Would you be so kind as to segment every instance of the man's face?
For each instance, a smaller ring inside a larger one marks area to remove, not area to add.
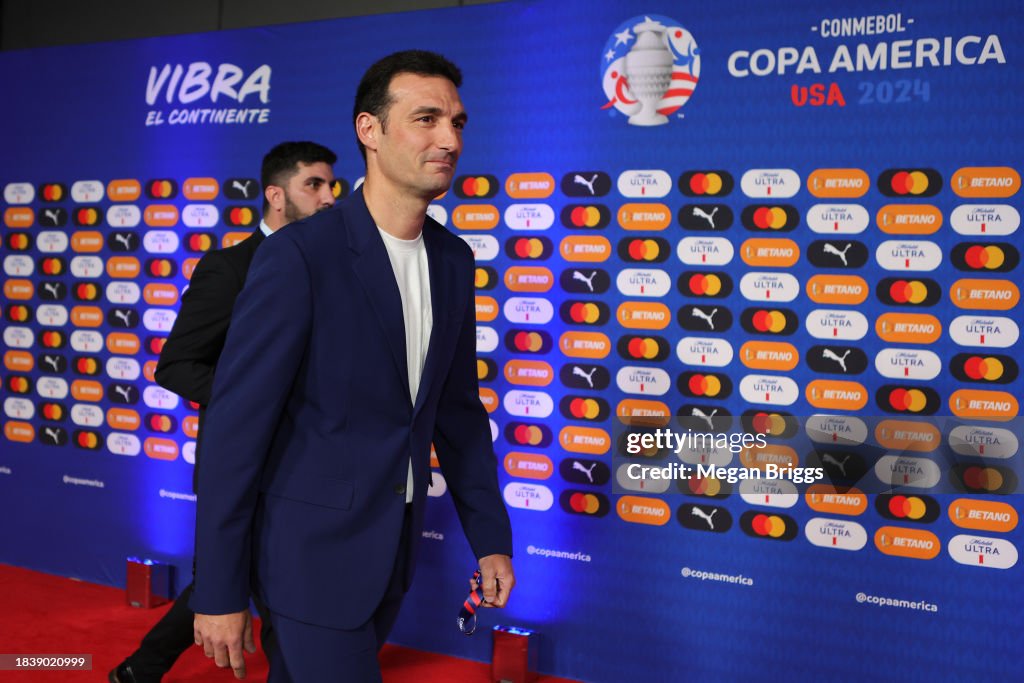
[[[455,85],[445,77],[400,73],[393,78],[389,88],[391,103],[386,116],[386,122],[379,132],[376,158],[380,172],[396,189],[429,200],[445,192],[449,187],[454,176],[457,161],[462,149],[462,133],[467,118]]]
[[[335,179],[331,166],[323,162],[306,164],[299,162],[298,172],[291,177],[284,188],[285,207],[284,211],[286,223],[298,221],[334,205],[335,199],[332,190],[332,185]]]

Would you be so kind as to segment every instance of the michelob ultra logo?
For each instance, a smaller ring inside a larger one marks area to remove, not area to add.
[[[666,271],[655,269],[621,269],[616,279],[616,285],[619,292],[627,296],[656,297],[663,297],[671,290],[671,279]]]
[[[588,205],[580,204],[572,204],[566,206],[562,211],[560,216],[563,225],[568,228],[591,229],[603,229],[610,223],[611,215],[607,207],[599,204]]]
[[[997,391],[988,391],[972,389],[960,389],[951,394],[949,400],[949,407],[956,416],[967,418],[976,418],[998,420],[1007,420],[1019,416],[1019,404],[1017,399],[1012,393]]]
[[[212,204],[189,204],[184,207],[181,214],[182,221],[187,228],[205,228],[215,226],[218,222],[220,217],[218,208]]]
[[[659,526],[666,524],[670,521],[672,514],[669,506],[664,500],[630,495],[626,495],[619,498],[616,505],[616,511],[620,518],[627,522]]]
[[[950,519],[957,527],[1003,533],[1008,533],[1017,527],[1019,519],[1018,513],[1012,505],[1002,502],[962,498],[958,498],[948,507],[948,515]]]
[[[1015,233],[1020,224],[1020,214],[1014,206],[1003,204],[991,205],[962,205],[955,208],[951,213],[950,220],[952,227],[957,233],[970,236],[1005,236]]]
[[[881,552],[887,555],[926,560],[934,559],[941,550],[941,542],[936,535],[926,530],[887,526],[878,529],[874,536],[875,545]]]
[[[1009,310],[1015,308],[1020,300],[1020,290],[1014,282],[1006,280],[970,279],[960,279],[953,283],[950,290],[950,297],[955,306],[962,309]]]
[[[493,328],[485,326],[478,325],[476,331],[476,349],[478,353],[483,352],[485,353],[493,351],[497,348],[499,341],[497,332]],[[542,339],[539,334],[536,338]],[[514,346],[508,347],[514,350]],[[506,337],[507,344],[509,338]]]
[[[998,354],[970,354],[962,353],[954,356],[949,365],[951,373],[960,381],[965,381],[983,383],[1007,384],[1014,381],[1019,373],[1017,362],[1010,356]]]
[[[765,231],[780,232],[789,232],[796,228],[800,221],[799,212],[791,205],[758,205],[746,206],[741,213],[741,222],[746,229],[757,232]]]
[[[952,262],[957,269],[967,271],[992,272],[1008,272],[1013,270],[1018,266],[1020,259],[1019,253],[1013,245],[1004,242],[994,243],[983,243],[959,242],[953,249],[951,255]]]
[[[35,268],[30,256],[18,254],[16,255],[8,255],[4,257],[3,266],[5,274],[11,277],[18,277],[31,275]],[[44,273],[45,274],[57,274],[55,273]],[[58,263],[61,260],[57,259]]]
[[[805,500],[808,506],[814,511],[828,514],[837,514],[853,516],[859,516],[866,511],[868,503],[868,497],[856,487],[838,487],[826,484],[814,484],[809,487],[805,494]]]
[[[882,302],[889,305],[926,307],[935,305],[941,298],[941,286],[933,280],[926,278],[914,279],[890,278],[883,278],[876,284],[876,296]]]
[[[1010,430],[985,426],[965,425],[960,425],[951,430],[949,437],[949,443],[954,452],[960,455],[998,459],[1012,458],[1018,452],[1019,442],[1015,434]]]
[[[957,490],[969,493],[1006,495],[1016,491],[1018,483],[1018,477],[1015,471],[1007,467],[992,465],[987,466],[956,464],[950,468],[950,478],[953,485]]]
[[[834,409],[852,411],[860,410],[867,404],[868,394],[864,386],[857,382],[833,380],[814,380],[805,387],[805,397],[812,406],[823,409]]]
[[[752,169],[745,172],[740,181],[741,189],[746,196],[753,198],[786,198],[794,196],[800,190],[801,182],[799,177],[795,171],[787,169]]]
[[[799,389],[796,383],[790,377],[771,375],[746,375],[741,380],[739,386],[741,396],[748,402],[756,404],[791,405],[799,398]]]
[[[734,180],[731,174],[723,170],[708,170],[706,171],[688,171],[681,174],[678,181],[678,189],[684,195],[690,197],[721,197],[728,196],[734,188]]]
[[[519,390],[513,390],[505,393],[502,403],[505,409],[510,415],[535,419],[548,417],[553,411],[554,405],[550,396],[544,392]]]
[[[799,260],[800,249],[796,242],[788,239],[772,238],[753,238],[745,241],[741,246],[740,253],[743,260],[746,264],[753,266],[786,268],[795,264]]]
[[[31,348],[34,342],[34,333],[30,328],[19,326],[8,325],[4,327],[3,338],[4,342],[8,347],[16,349],[27,348]],[[41,340],[44,346],[48,348],[57,348],[46,343],[47,338],[52,341],[60,341],[63,345],[63,337],[60,332],[52,330],[44,332],[41,336]]]
[[[761,370],[788,371],[793,369],[798,365],[800,356],[799,351],[791,344],[783,342],[759,341],[746,342],[740,349],[739,356],[742,363],[750,369]]]
[[[1019,173],[1011,167],[965,167],[957,170],[951,179],[951,187],[958,196],[972,198],[1003,198],[1015,195],[1021,187],[1021,179]]]
[[[807,281],[806,292],[809,298],[816,303],[846,305],[857,305],[866,300],[869,293],[869,288],[865,280],[859,276],[831,275],[820,274],[812,277]]]
[[[481,175],[479,176],[460,176],[453,185],[456,196],[462,198],[489,198],[495,196],[500,188],[500,184],[495,176],[491,175]]]
[[[681,207],[678,213],[679,224],[686,230],[703,231],[717,231],[729,229],[735,219],[731,208],[724,204],[688,204]]]
[[[688,271],[681,274],[678,281],[678,288],[683,295],[694,297],[723,298],[732,293],[733,283],[729,275],[723,272],[698,272]]]
[[[515,173],[510,175],[505,182],[505,189],[507,194],[514,199],[525,199],[546,198],[554,192],[555,186],[554,178],[548,173],[541,172],[539,173]]]
[[[815,266],[825,268],[860,268],[867,263],[869,256],[868,248],[862,243],[858,241],[843,239],[816,240],[807,247],[807,258]]]
[[[1016,565],[1019,556],[1016,548],[1010,541],[999,538],[993,538],[962,534],[953,537],[949,542],[947,549],[951,557],[957,562],[965,565],[1001,569],[1009,569]]]
[[[882,172],[877,180],[877,187],[883,195],[891,197],[927,197],[936,195],[941,189],[942,183],[941,175],[933,169],[889,169]]]
[[[3,195],[5,203],[12,204],[27,204],[32,202],[35,197],[35,189],[31,183],[15,182],[5,185]]]
[[[875,367],[879,374],[885,377],[893,379],[930,380],[938,376],[942,367],[942,362],[938,355],[928,350],[905,348],[884,348],[875,355]]]
[[[107,284],[105,291],[105,295],[108,301],[112,303],[125,304],[132,304],[137,303],[140,297],[140,291],[137,283],[128,281],[112,281]],[[175,287],[172,285],[166,284],[158,285],[154,282],[152,286]],[[161,298],[160,301],[164,301],[168,299]],[[173,291],[177,292],[176,287]]]
[[[727,340],[721,338],[685,337],[678,342],[676,349],[677,356],[684,364],[707,367],[725,367],[732,361],[734,353],[732,346]]]
[[[681,262],[687,265],[712,266],[722,266],[731,262],[734,255],[734,249],[732,243],[727,238],[719,237],[712,238],[700,237],[685,237],[677,245],[677,255]]]
[[[611,178],[607,173],[599,171],[577,171],[566,173],[563,177],[561,183],[561,192],[570,197],[599,197],[607,195],[611,191],[612,183]]]
[[[32,419],[35,414],[35,405],[31,400],[12,397],[7,397],[4,401],[4,413],[8,418],[15,419]]]
[[[941,479],[942,472],[937,463],[926,458],[895,455],[887,455],[880,458],[875,464],[874,471],[879,481],[888,486],[898,487],[931,488],[937,485]]]
[[[617,213],[617,221],[624,230],[657,231],[665,230],[672,222],[672,211],[667,205],[659,203],[628,203],[621,206]]]
[[[554,286],[554,277],[550,270],[544,267],[534,266],[512,266],[505,271],[504,282],[507,288],[512,292],[525,293],[541,293],[549,291]],[[478,266],[477,271],[477,283],[478,287],[489,289],[493,287],[492,282],[497,279],[494,270],[484,267],[484,274]],[[488,286],[484,287],[480,285],[482,279],[485,279]]]
[[[667,372],[659,368],[653,368],[633,366],[625,366],[618,371],[616,378],[616,383],[619,389],[625,393],[636,395],[648,395],[661,396],[668,392],[671,387],[671,380]]]
[[[509,506],[521,509],[540,511],[545,511],[551,508],[554,500],[551,490],[545,486],[538,484],[527,484],[523,482],[510,482],[503,490],[503,498]]]
[[[111,227],[126,228],[134,228],[141,222],[142,215],[138,207],[133,205],[110,206],[107,215],[107,222]]]
[[[105,186],[101,181],[95,180],[81,180],[73,183],[71,187],[71,196],[73,201],[77,203],[89,203],[99,201],[102,199],[105,193]]]
[[[151,230],[146,233],[143,238],[143,248],[149,253],[155,253],[159,254],[168,253],[172,253],[178,249],[180,242],[178,235],[175,231],[167,230]]]
[[[808,176],[807,185],[808,190],[813,196],[823,198],[857,198],[863,196],[870,187],[870,180],[867,174],[861,169],[817,169]]]
[[[792,275],[787,273],[749,272],[742,277],[740,283],[740,290],[745,299],[752,301],[768,301],[785,303],[793,300],[799,295],[800,287],[798,280]]]
[[[862,339],[868,332],[868,322],[865,316],[860,312],[840,309],[815,309],[806,316],[805,325],[808,332],[815,338],[833,340],[854,341]]]
[[[672,180],[667,172],[660,170],[626,170],[619,175],[617,181],[617,189],[622,196],[630,198],[660,198],[666,196],[672,188]]]
[[[950,323],[949,334],[953,341],[962,346],[973,346],[995,348],[1008,348],[1016,344],[1019,337],[1019,327],[1012,319],[1005,317],[959,316]]]
[[[805,432],[811,440],[817,443],[841,446],[855,446],[863,444],[867,440],[868,430],[864,421],[853,416],[843,415],[813,415],[805,419]]]
[[[876,250],[876,260],[882,268],[892,271],[931,271],[936,269],[942,261],[942,251],[935,242],[890,240],[881,243]]]
[[[513,323],[535,325],[542,325],[550,322],[554,314],[553,306],[548,299],[529,297],[512,297],[507,299],[503,307],[503,312],[506,319]]]
[[[943,226],[943,215],[937,207],[930,205],[902,204],[891,204],[881,207],[876,215],[876,221],[879,228],[883,233],[898,235],[929,235],[938,231]]]
[[[75,256],[70,263],[70,270],[72,275],[78,278],[91,278],[98,277],[103,271],[103,259],[93,256]],[[41,270],[45,273],[55,275],[64,272],[63,259],[57,258],[48,258],[41,262]]]
[[[560,243],[559,252],[566,261],[575,262],[604,262],[610,258],[612,251],[611,243],[603,236],[575,235],[564,238]]]
[[[814,546],[852,551],[857,551],[863,548],[867,543],[867,533],[863,526],[850,520],[841,520],[816,517],[807,521],[804,531],[806,537]]]
[[[892,343],[903,343],[930,344],[939,339],[942,333],[942,325],[936,317],[926,314],[886,313],[876,318],[875,330],[879,337],[884,341]]]
[[[452,214],[452,221],[455,227],[461,230],[490,230],[497,226],[501,217],[501,213],[495,206],[488,204],[472,205],[460,205],[455,208]]]
[[[878,494],[875,500],[875,508],[881,516],[889,520],[915,522],[925,524],[933,522],[940,516],[940,507],[934,498],[924,495],[904,495]]]

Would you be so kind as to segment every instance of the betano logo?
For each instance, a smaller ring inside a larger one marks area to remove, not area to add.
[[[942,323],[934,316],[926,314],[886,313],[876,318],[875,331],[883,341],[894,343],[932,344],[939,339],[942,333]]]
[[[512,359],[507,362],[504,368],[504,375],[511,384],[530,386],[547,386],[554,380],[554,370],[548,363],[541,361],[533,361],[521,359]]]
[[[1019,520],[1018,512],[1012,505],[1002,502],[962,498],[958,498],[949,505],[948,512],[949,519],[957,526],[963,528],[1004,533],[1008,533],[1017,527]]]
[[[867,298],[870,290],[866,281],[858,276],[821,274],[813,276],[808,280],[805,288],[808,296],[813,302],[821,304],[846,305],[855,306],[864,302]]]
[[[106,421],[109,427],[115,430],[122,431],[137,431],[141,426],[142,422],[141,417],[138,412],[132,409],[112,407],[106,411]]]
[[[935,558],[941,550],[941,542],[936,535],[926,530],[885,526],[878,529],[874,536],[874,541],[877,548],[886,555],[904,557],[915,559],[930,560]]]
[[[951,187],[956,194],[962,197],[975,198],[1003,198],[1013,196],[1021,188],[1021,179],[1019,173],[1011,167],[965,167],[957,170],[951,179]]]
[[[619,517],[626,522],[659,526],[667,524],[672,516],[671,509],[665,501],[659,499],[626,495],[619,498],[616,504],[616,510]]]
[[[3,292],[6,298],[10,300],[27,300],[31,299],[35,292],[35,287],[32,281],[23,279],[9,279],[4,282]]]
[[[855,411],[862,409],[868,402],[868,393],[865,387],[857,382],[833,380],[813,380],[805,387],[805,396],[808,402],[816,408]]]
[[[866,511],[868,504],[868,497],[861,491],[854,487],[838,487],[826,484],[815,484],[810,486],[805,494],[805,501],[812,510],[827,514],[838,514],[852,516],[859,516]]]
[[[876,214],[876,221],[879,228],[883,233],[898,235],[928,235],[937,232],[943,224],[943,215],[937,207],[930,205],[900,204],[890,204],[882,207]]]
[[[536,173],[513,173],[506,179],[505,186],[506,193],[513,199],[535,199],[546,198],[554,192],[555,186],[554,178],[550,174],[543,172]]]
[[[790,371],[798,365],[800,357],[799,351],[791,344],[783,342],[757,341],[748,341],[742,346],[739,353],[741,362],[748,368],[758,370]]]
[[[951,394],[949,398],[949,406],[954,415],[965,418],[974,418],[996,420],[1008,420],[1019,416],[1019,404],[1017,399],[1012,393],[997,391],[988,391],[972,389],[959,389]]]
[[[186,198],[192,201],[207,201],[215,199],[219,195],[220,187],[218,182],[215,178],[209,177],[190,177],[185,180],[182,189],[183,193]]]
[[[616,214],[619,226],[626,230],[643,231],[661,231],[668,227],[672,220],[672,211],[667,205],[660,203],[628,203],[621,206]]]
[[[475,315],[477,322],[489,322],[496,319],[499,312],[498,303],[493,297],[485,296],[477,296],[475,299]]]
[[[678,182],[678,188],[683,195],[690,197],[722,197],[727,196],[732,192],[735,183],[731,174],[723,170],[709,170],[707,171],[690,171],[682,173]]]
[[[664,329],[668,326],[672,319],[671,311],[664,304],[652,302],[625,302],[618,307],[616,317],[619,323],[627,329],[642,329],[659,330]]]
[[[176,206],[168,204],[154,204],[146,207],[143,215],[143,219],[146,225],[152,227],[173,227],[178,224],[179,216],[179,212]]]
[[[544,455],[519,452],[509,452],[504,459],[504,468],[510,476],[523,478],[541,480],[549,479],[554,474],[554,465],[550,458]]]
[[[102,401],[104,394],[103,386],[98,381],[92,380],[75,379],[71,384],[70,391],[73,398],[77,401],[93,402],[94,403]]]
[[[624,399],[617,405],[615,413],[621,423],[638,426],[650,426],[665,427],[670,421],[673,415],[670,409],[664,402],[639,399]]]
[[[1008,280],[960,279],[953,283],[950,290],[950,297],[952,301],[958,308],[974,310],[1010,310],[1016,307],[1020,300],[1020,291],[1016,284]]]
[[[605,334],[594,332],[570,331],[562,334],[559,340],[559,347],[563,355],[572,358],[587,358],[598,359],[605,358],[611,351],[611,342]]]
[[[510,291],[520,293],[542,293],[551,290],[554,284],[554,277],[550,270],[544,267],[532,266],[512,266],[505,271],[504,281],[506,286]],[[482,288],[480,284],[480,267],[477,267],[477,288]],[[489,274],[486,281],[491,282]]]
[[[7,369],[13,372],[29,372],[35,367],[35,362],[31,354],[25,351],[9,350],[4,354],[4,364]]]
[[[31,208],[23,207],[8,207],[4,213],[4,221],[6,226],[14,229],[31,227],[35,220],[35,216],[34,212]]]
[[[570,452],[597,455],[604,455],[611,449],[611,437],[605,430],[595,427],[573,426],[566,426],[560,431],[558,439],[559,443],[563,449]]]
[[[611,245],[607,238],[600,236],[581,235],[565,237],[561,242],[559,249],[560,253],[565,260],[571,262],[588,262],[593,263],[606,261],[610,258],[612,251]]]
[[[127,202],[137,200],[141,195],[142,187],[139,181],[135,179],[117,179],[109,182],[106,191],[108,199],[113,202]]]
[[[501,214],[497,207],[489,204],[464,204],[456,207],[452,214],[452,220],[455,227],[461,230],[490,230],[497,226],[501,218]]]
[[[487,413],[492,413],[496,411],[500,402],[497,393],[492,389],[488,387],[481,387],[479,390],[479,398],[480,402],[484,407]]]
[[[808,176],[807,185],[809,191],[813,196],[821,198],[857,198],[866,194],[870,187],[870,180],[867,174],[861,169],[840,168],[842,169],[817,169]]]

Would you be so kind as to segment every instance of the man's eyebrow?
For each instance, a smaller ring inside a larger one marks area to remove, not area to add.
[[[410,114],[411,118],[425,114],[430,114],[436,116],[443,114],[443,110],[439,107],[431,106],[419,106],[421,107],[414,108]],[[461,111],[451,118],[464,123],[468,120],[468,115],[463,111]]]

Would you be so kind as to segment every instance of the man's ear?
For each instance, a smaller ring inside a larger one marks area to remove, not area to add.
[[[381,128],[379,118],[368,112],[362,112],[357,117],[355,123],[355,128],[358,140],[368,149],[376,150],[378,145],[378,137],[381,132]]]
[[[276,185],[267,185],[264,191],[264,196],[271,208],[271,210],[275,210],[279,211],[284,209],[285,203],[285,193],[284,188]]]

